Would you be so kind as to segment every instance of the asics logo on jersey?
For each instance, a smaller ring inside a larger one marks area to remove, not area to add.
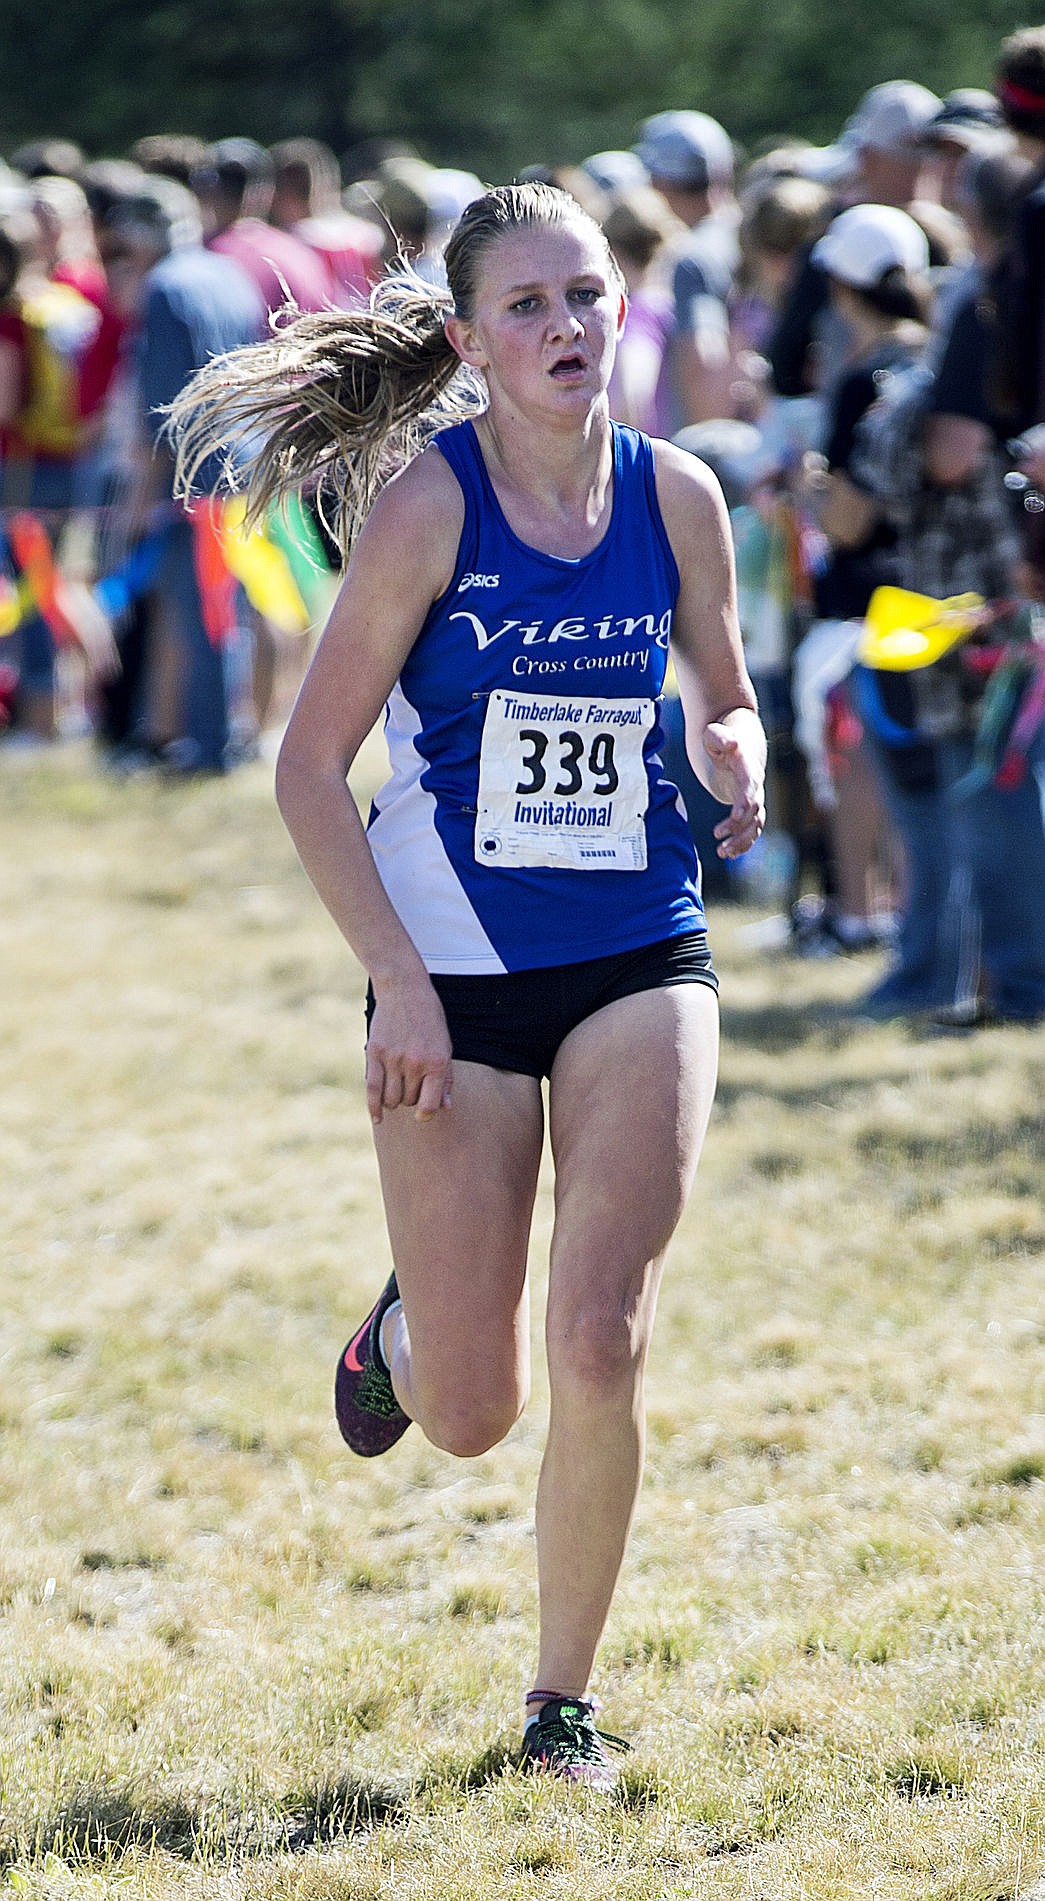
[[[501,578],[499,574],[488,574],[469,572],[462,577],[457,590],[460,593],[472,588],[495,588],[499,586]]]

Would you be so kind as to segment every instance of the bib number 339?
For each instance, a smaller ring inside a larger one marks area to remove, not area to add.
[[[507,867],[545,867],[578,870],[643,870],[647,862],[645,816],[649,792],[642,745],[655,717],[651,699],[603,699],[542,696],[498,690],[489,695],[481,745],[475,849],[477,862]]]

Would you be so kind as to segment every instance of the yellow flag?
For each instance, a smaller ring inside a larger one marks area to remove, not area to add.
[[[856,659],[875,670],[908,671],[930,665],[975,630],[985,603],[981,596],[972,592],[940,600],[897,587],[883,586],[876,589],[869,602]]]
[[[223,505],[220,531],[223,552],[231,573],[242,585],[253,607],[283,633],[301,634],[309,627],[310,617],[286,556],[259,526],[247,532],[244,526],[246,505],[242,498],[232,498]]]

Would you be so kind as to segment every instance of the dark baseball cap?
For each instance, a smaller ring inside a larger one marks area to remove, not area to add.
[[[969,150],[980,150],[997,143],[1006,130],[1000,106],[993,94],[979,88],[960,88],[946,95],[939,110],[924,129],[923,138],[928,145],[947,144],[960,145]]]

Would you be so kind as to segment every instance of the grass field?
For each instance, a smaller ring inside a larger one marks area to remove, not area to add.
[[[0,759],[5,834],[0,1001],[4,1290],[0,1342],[0,1889],[40,1897],[200,1897],[202,1901],[559,1901],[563,1896],[734,1901],[1015,1901],[1045,1873],[1045,1033],[996,1028],[962,1040],[869,1023],[847,1008],[875,974],[873,959],[811,964],[751,948],[743,911],[712,915],[726,1027],[720,1093],[698,1185],[671,1254],[651,1370],[649,1467],[634,1538],[596,1676],[608,1726],[634,1739],[619,1802],[526,1782],[511,1765],[518,1698],[531,1666],[535,1603],[531,1516],[545,1393],[498,1451],[459,1465],[412,1434],[374,1467],[352,1462],[333,1430],[329,1394],[337,1349],[389,1269],[361,1089],[361,976],[307,886],[275,816],[265,765],[198,787],[110,783],[76,747],[44,764]],[[533,1274],[539,1290],[550,1218],[546,1186],[535,1219]]]

